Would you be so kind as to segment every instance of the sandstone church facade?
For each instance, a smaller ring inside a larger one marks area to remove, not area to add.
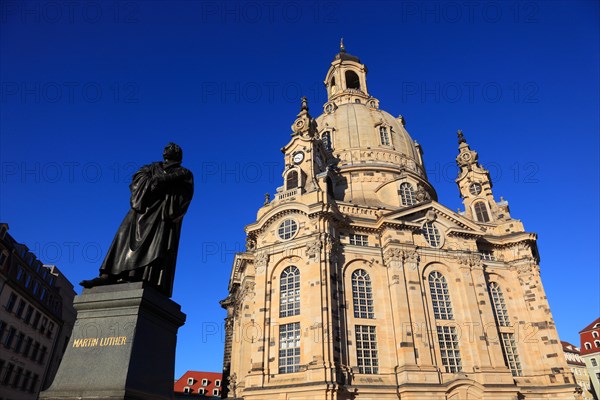
[[[291,140],[284,148],[283,186],[259,209],[256,221],[246,227],[248,249],[235,257],[229,285],[229,296],[220,303],[227,310],[224,373],[225,397],[241,399],[353,399],[460,400],[577,399],[576,388],[566,364],[541,281],[535,233],[526,232],[521,222],[511,217],[507,202],[494,199],[490,176],[459,130],[457,185],[465,207],[459,214],[438,203],[435,189],[427,179],[420,146],[408,135],[402,117],[396,118],[379,108],[379,101],[367,92],[366,66],[342,48],[332,62],[324,82],[329,97],[320,116],[312,119],[305,99],[292,128]]]

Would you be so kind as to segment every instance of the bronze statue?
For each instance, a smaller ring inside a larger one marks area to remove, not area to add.
[[[180,234],[183,218],[193,197],[193,175],[189,170],[181,166],[182,156],[182,149],[174,143],[169,143],[165,148],[163,154],[164,162],[157,162],[144,166],[134,174],[130,187],[131,195],[130,201],[131,209],[125,217],[114,239],[100,268],[100,277],[83,281],[79,284],[86,288],[120,283],[146,281],[167,296],[171,297]]]

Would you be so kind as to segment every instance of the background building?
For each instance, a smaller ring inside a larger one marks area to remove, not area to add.
[[[570,343],[563,341],[561,341],[565,358],[570,369],[574,376],[575,382],[582,388],[582,400],[596,400],[597,398],[591,384],[590,378],[584,361],[581,357],[579,347],[575,346]]]
[[[228,297],[220,303],[227,310],[224,373],[229,398],[257,399],[276,398],[313,399],[406,399],[448,400],[471,399],[574,399],[577,389],[567,365],[541,281],[536,234],[524,231],[522,222],[511,217],[507,201],[493,197],[491,177],[459,130],[457,184],[465,209],[458,213],[440,204],[424,169],[423,151],[405,129],[405,120],[383,111],[367,89],[366,66],[343,49],[335,57],[324,80],[328,98],[319,117],[311,118],[305,99],[292,126],[291,141],[281,149],[284,154],[283,184],[258,212],[256,221],[246,227],[248,249],[234,258]]]
[[[45,265],[24,245],[17,242],[8,232],[8,225],[3,222],[0,226],[0,349],[0,392],[7,399],[37,399],[39,392],[50,385],[55,375],[71,334],[76,315],[72,304],[75,294],[72,284],[64,277],[56,266]]]
[[[175,399],[185,398],[187,399],[196,397],[199,398],[220,398],[222,391],[222,374],[213,372],[191,371],[187,371],[185,374],[175,381],[174,387],[175,395]]]
[[[600,396],[600,317],[580,331],[580,341],[581,345],[580,350],[581,357],[584,361],[596,396]]]

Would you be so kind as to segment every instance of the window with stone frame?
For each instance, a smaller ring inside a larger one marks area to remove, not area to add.
[[[385,126],[379,126],[379,130],[380,140],[381,145],[384,145],[389,146],[390,144],[390,140],[388,130],[389,129]]]
[[[416,204],[417,202],[414,189],[412,185],[407,182],[405,182],[400,185],[400,196],[402,204],[402,205],[407,206],[411,206]]]
[[[434,314],[435,319],[446,320],[454,320],[451,301],[447,282],[444,276],[439,271],[434,271],[429,274],[428,279]]]
[[[300,367],[300,322],[295,322],[293,323],[279,325],[279,373],[291,373],[299,371]]]
[[[462,371],[462,362],[459,347],[459,335],[457,334],[456,327],[452,326],[436,326],[438,341],[440,348],[441,359],[447,373],[456,373]]]
[[[489,291],[492,302],[495,317],[498,325],[501,326],[506,327],[510,326],[510,323],[506,304],[503,293],[500,287],[497,282],[491,282],[489,285]]]
[[[362,246],[368,246],[368,237],[367,235],[355,234],[349,234],[349,242],[351,245]]]
[[[485,223],[490,221],[490,218],[488,212],[486,203],[483,201],[477,201],[473,206],[475,212],[476,220],[479,222],[483,222]]]
[[[13,309],[17,300],[17,297],[15,293],[13,292],[12,292],[9,297],[5,306],[6,311],[10,313]]]
[[[291,170],[286,176],[286,190],[289,190],[297,188],[299,184],[299,179],[298,172],[295,170]]]
[[[300,314],[300,270],[295,266],[288,266],[282,272],[280,278],[280,317],[286,317],[298,315]]]
[[[286,219],[279,225],[278,230],[278,235],[281,239],[286,240],[290,239],[295,236],[298,230],[298,226],[297,222],[292,219]]]
[[[514,333],[506,332],[502,332],[501,334],[503,353],[505,361],[511,372],[513,376],[522,376],[522,371],[521,364],[517,350],[517,346]]]
[[[354,318],[361,318],[374,319],[373,293],[369,274],[363,269],[358,269],[352,273],[352,289],[354,312]]]
[[[440,247],[442,243],[441,233],[435,224],[431,221],[424,223],[422,229],[423,235],[428,244],[433,247]]]
[[[376,327],[369,325],[355,325],[355,333],[357,357],[358,369],[360,374],[378,374],[378,353],[377,346]]]
[[[504,295],[500,285],[496,282],[490,282],[488,286],[494,314],[497,323],[501,341],[501,346],[506,365],[510,369],[513,376],[522,376],[522,370],[518,352],[517,344],[514,333],[511,327],[507,305],[505,301]]]
[[[6,348],[10,349],[13,341],[16,334],[16,329],[12,326],[10,326],[7,331],[6,335],[4,339],[3,344]]]
[[[330,131],[324,131],[322,135],[322,139],[321,139],[324,145],[326,150],[330,151],[332,150],[331,141],[331,136]]]

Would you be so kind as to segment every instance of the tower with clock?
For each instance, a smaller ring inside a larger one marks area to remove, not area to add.
[[[220,304],[227,310],[224,365],[225,395],[233,399],[307,399],[510,400],[573,399],[577,389],[568,370],[541,281],[535,233],[526,232],[521,222],[511,217],[506,200],[495,201],[490,176],[459,130],[458,184],[465,210],[457,213],[440,204],[434,187],[427,177],[422,150],[406,130],[404,118],[386,113],[367,89],[367,67],[342,47],[332,62],[324,81],[328,98],[319,117],[311,117],[306,99],[301,102],[289,143],[282,148],[284,161],[282,184],[258,211],[256,220],[246,227],[247,250],[235,256],[227,296]]]

